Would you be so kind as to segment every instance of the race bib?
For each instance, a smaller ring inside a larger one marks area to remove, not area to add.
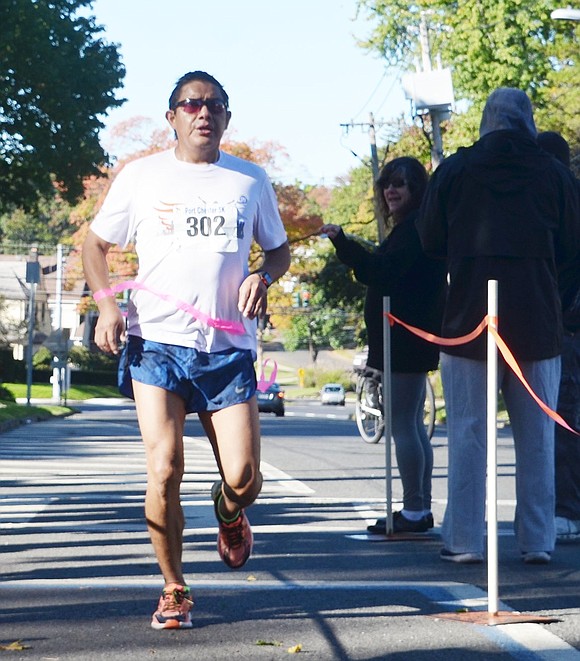
[[[182,248],[224,253],[237,252],[239,239],[243,238],[243,222],[239,220],[236,206],[231,203],[224,205],[178,205],[173,210],[173,234],[179,241]]]

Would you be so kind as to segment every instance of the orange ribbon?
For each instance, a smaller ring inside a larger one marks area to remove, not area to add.
[[[488,324],[488,320],[487,315],[482,321],[472,332],[464,336],[456,338],[446,338],[440,337],[417,328],[406,323],[389,313],[387,314],[390,324],[398,323],[414,334],[429,342],[447,346],[457,346],[471,341],[480,335]]]
[[[544,412],[558,424],[576,435],[580,436],[580,432],[573,429],[559,414],[548,407],[534,392],[525,379],[523,374],[513,355],[493,325],[489,323],[489,316],[486,315],[480,324],[470,333],[461,337],[455,338],[443,338],[427,332],[406,323],[396,317],[390,313],[386,313],[390,324],[398,323],[415,335],[429,342],[438,344],[444,346],[457,346],[468,342],[479,336],[487,326],[492,335],[501,354],[506,362],[532,397]]]

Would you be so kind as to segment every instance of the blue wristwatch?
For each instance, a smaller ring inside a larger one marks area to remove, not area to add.
[[[260,278],[263,283],[266,287],[267,289],[273,282],[273,280],[270,274],[266,271],[261,270],[255,272]]]

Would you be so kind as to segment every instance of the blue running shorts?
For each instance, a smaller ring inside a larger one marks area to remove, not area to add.
[[[154,342],[135,336],[128,336],[126,345],[121,354],[118,373],[118,384],[120,393],[134,400],[132,380],[142,383],[159,387],[177,394],[184,400],[187,413],[219,410],[249,400],[255,393],[257,385],[251,350],[230,349],[214,353],[205,353],[191,348]]]

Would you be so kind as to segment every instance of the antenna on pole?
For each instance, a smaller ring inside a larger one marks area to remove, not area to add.
[[[402,83],[406,97],[412,101],[416,111],[426,110],[430,116],[432,129],[431,152],[431,158],[433,170],[443,161],[443,152],[442,137],[440,125],[442,120],[448,117],[454,98],[453,88],[450,69],[432,68],[428,26],[426,18],[426,12],[422,12],[419,29],[419,36],[422,58],[422,71],[403,76]]]

